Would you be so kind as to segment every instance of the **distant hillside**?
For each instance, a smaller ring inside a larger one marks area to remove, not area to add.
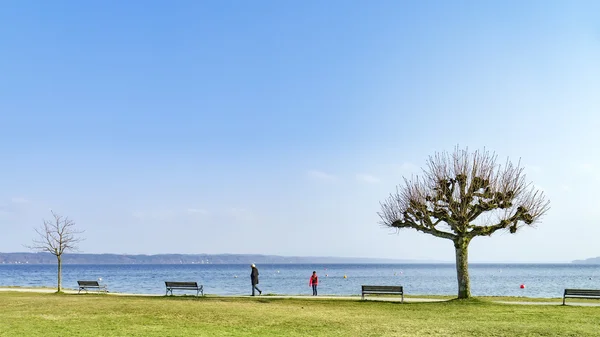
[[[579,264],[600,264],[600,257],[593,257],[595,258],[590,258],[582,260],[576,260],[572,261],[572,263]]]
[[[168,254],[146,255],[106,254],[68,254],[64,253],[63,258],[63,264],[247,264],[251,263],[268,264],[282,264],[335,263],[425,263],[434,261],[400,260],[388,259],[358,258],[326,257],[292,257],[269,255],[237,254],[219,254],[215,255],[207,254]],[[24,252],[20,253],[0,253],[0,264],[56,264],[56,257],[48,253],[33,253]]]

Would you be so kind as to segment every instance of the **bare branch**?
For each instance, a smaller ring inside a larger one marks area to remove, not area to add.
[[[536,189],[527,181],[520,162],[514,166],[508,159],[504,165],[497,164],[497,156],[485,150],[469,153],[468,149],[463,150],[456,147],[453,153],[441,152],[429,157],[422,177],[415,177],[410,180],[404,178],[404,185],[397,186],[396,193],[391,194],[381,205],[380,217],[382,225],[393,228],[412,228],[436,236],[453,240],[491,234],[498,230],[507,229],[512,233],[524,226],[534,226],[549,209],[549,203],[542,192]],[[496,215],[497,221],[491,222],[492,215]],[[480,216],[486,213],[487,221]]]
[[[51,213],[53,218],[52,220],[43,220],[43,225],[39,228],[34,228],[39,238],[33,240],[33,245],[27,247],[33,250],[43,252],[48,252],[60,258],[64,252],[71,251],[75,251],[78,249],[77,244],[84,240],[78,236],[85,232],[75,229],[75,222],[52,211]]]
[[[408,187],[402,190],[398,188],[395,194],[391,194],[385,202],[381,203],[381,212],[377,213],[380,216],[382,225],[399,229],[404,228],[412,228],[439,237],[450,239],[454,238],[453,234],[442,230],[436,227],[441,223],[441,219],[435,219],[429,209],[424,197],[420,193],[418,176],[414,183],[404,180]],[[407,204],[410,207],[402,207]]]

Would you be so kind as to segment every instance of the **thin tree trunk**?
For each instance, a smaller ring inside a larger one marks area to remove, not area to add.
[[[58,262],[58,280],[57,291],[60,292],[61,292],[62,274],[62,261],[60,256],[57,256]]]
[[[458,298],[460,299],[471,298],[470,285],[470,281],[468,269],[468,247],[470,239],[460,238],[455,241],[456,265],[458,285]]]

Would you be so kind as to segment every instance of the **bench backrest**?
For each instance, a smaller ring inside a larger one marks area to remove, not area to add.
[[[99,286],[99,285],[98,281],[77,281],[78,285],[81,286]]]
[[[362,285],[362,291],[377,292],[395,292],[402,293],[403,291],[403,287],[401,286],[386,286]]]
[[[599,296],[600,298],[600,290],[590,289],[565,289],[564,295],[577,296]]]
[[[175,282],[165,281],[165,283],[166,287],[171,288],[192,287],[196,288],[198,287],[197,282]]]

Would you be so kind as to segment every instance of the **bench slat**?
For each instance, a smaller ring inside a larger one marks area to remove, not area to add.
[[[363,291],[386,291],[397,292],[401,292],[403,291],[403,287],[401,286],[371,286],[363,285],[362,288]]]
[[[600,290],[592,289],[565,289],[565,292],[570,293],[580,292],[589,293],[600,293]]]
[[[198,286],[197,282],[172,282],[166,281],[165,283],[167,287],[179,288],[180,287],[198,287]]]

